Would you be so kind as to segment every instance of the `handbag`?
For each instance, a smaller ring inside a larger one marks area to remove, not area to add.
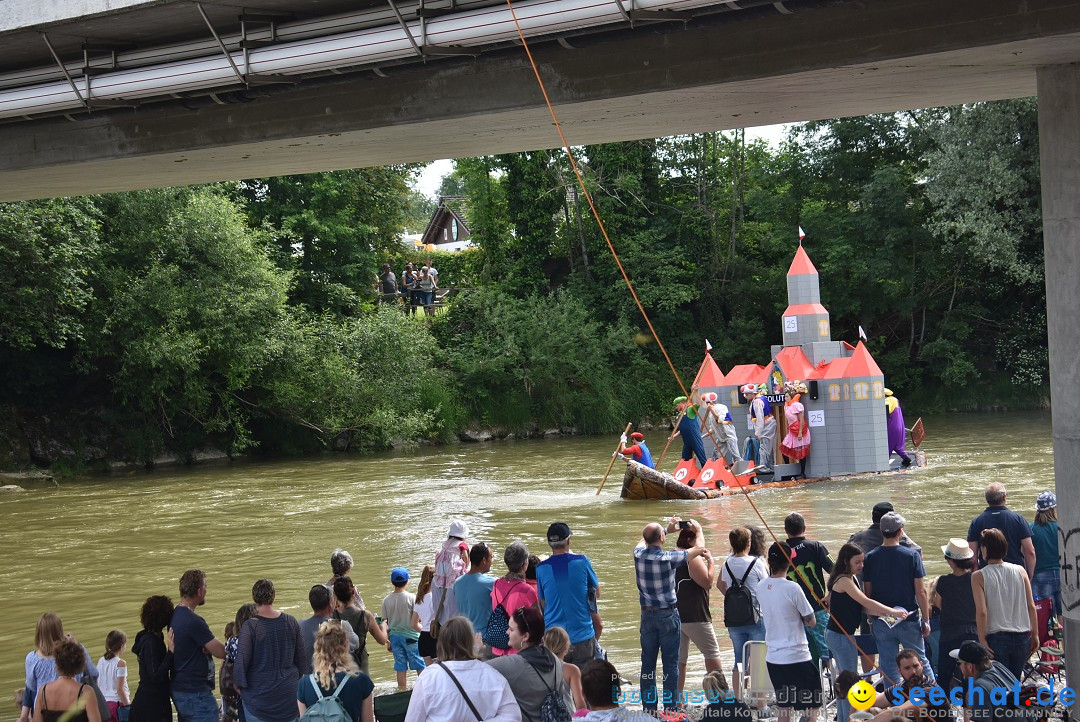
[[[91,688],[95,695],[100,714],[102,720],[109,720],[112,715],[107,702],[97,683],[96,677],[91,675],[88,669],[83,675],[82,683]]]
[[[439,630],[441,626],[440,620],[449,588],[439,587],[444,590],[438,608],[433,618],[429,624],[429,633],[432,639],[437,639]]]

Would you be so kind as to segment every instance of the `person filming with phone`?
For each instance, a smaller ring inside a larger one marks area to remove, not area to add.
[[[668,534],[681,528],[692,528],[692,522],[685,522],[673,515],[666,527],[659,523],[650,523],[644,527],[641,540],[634,550],[635,571],[641,609],[640,640],[642,649],[641,686],[641,701],[645,711],[656,711],[659,700],[663,699],[665,711],[675,711],[678,701],[679,672],[678,665],[682,627],[677,605],[675,573],[678,565],[700,557],[711,558],[705,546],[695,546],[686,550],[665,551],[663,547]],[[658,652],[661,656],[664,676],[662,697],[657,695],[656,668]]]

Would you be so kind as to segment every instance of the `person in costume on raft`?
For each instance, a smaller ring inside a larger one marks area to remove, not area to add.
[[[702,442],[697,407],[688,400],[686,396],[679,396],[673,401],[681,415],[678,425],[669,438],[669,442],[681,435],[683,442],[682,457],[684,461],[696,456],[699,464],[702,468],[707,462],[706,453]]]
[[[645,443],[643,434],[639,432],[632,432],[628,438],[635,443],[629,446],[625,446],[626,440],[625,435],[621,440],[619,454],[633,458],[633,460],[649,468],[655,469],[655,464],[649,448]]]
[[[705,416],[706,427],[702,433],[703,438],[710,435],[710,426],[713,443],[717,446],[715,454],[718,456],[722,455],[729,466],[742,457],[739,453],[737,436],[728,407],[718,401],[718,395],[714,392],[706,392],[701,395],[701,409]]]
[[[762,471],[771,470],[774,464],[775,452],[776,423],[771,405],[762,393],[762,388],[755,384],[746,384],[741,389],[742,394],[750,405],[750,412],[753,431],[752,440],[757,448],[746,456],[746,460],[752,460]]]
[[[886,388],[884,390],[887,415],[887,430],[889,454],[895,453],[901,458],[903,467],[909,467],[912,462],[905,449],[906,443],[906,428],[903,414],[899,401],[890,389]]]
[[[784,384],[787,401],[784,409],[787,431],[785,436],[781,443],[781,452],[790,459],[797,459],[800,463],[800,471],[799,478],[805,478],[806,462],[810,449],[811,437],[804,406],[799,401],[801,395],[807,393],[807,388],[802,381],[789,381]]]

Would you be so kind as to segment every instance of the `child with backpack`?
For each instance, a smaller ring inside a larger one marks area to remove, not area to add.
[[[406,672],[411,669],[418,673],[427,668],[424,660],[419,656],[418,645],[420,630],[419,620],[414,618],[415,596],[405,590],[410,577],[408,571],[400,566],[391,571],[391,581],[395,590],[382,601],[381,615],[387,624],[389,633],[388,650],[394,654],[394,666],[399,690],[406,690]]]
[[[316,631],[313,656],[313,673],[300,677],[297,690],[298,708],[303,722],[374,722],[373,684],[370,678],[359,670],[348,648],[348,638],[340,621],[332,620],[322,624]]]

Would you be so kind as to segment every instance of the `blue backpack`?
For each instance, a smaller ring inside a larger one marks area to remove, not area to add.
[[[318,697],[317,701],[306,709],[300,719],[306,722],[352,722],[352,718],[339,698],[341,691],[346,685],[350,678],[347,674],[331,696],[324,696],[313,673],[308,678]]]

